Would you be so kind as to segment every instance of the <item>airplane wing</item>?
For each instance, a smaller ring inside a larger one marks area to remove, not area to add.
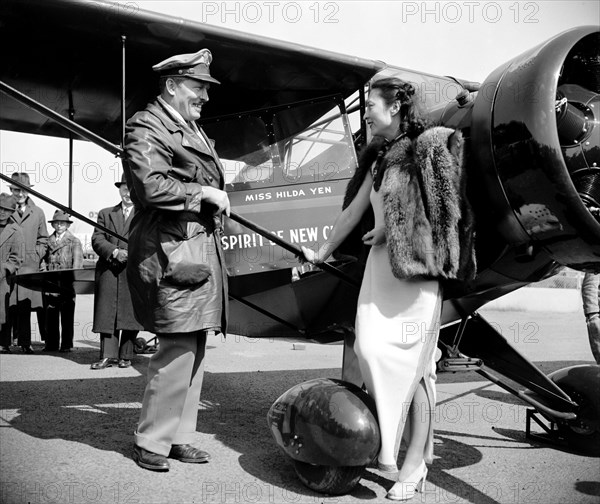
[[[206,46],[214,54],[210,72],[222,83],[211,88],[211,103],[203,109],[202,125],[214,141],[222,160],[244,168],[237,177],[227,181],[233,208],[298,245],[325,237],[334,214],[339,209],[345,185],[355,166],[353,134],[346,121],[344,100],[363,88],[368,80],[387,65],[379,61],[362,59],[138,9],[137,5],[77,0],[5,0],[0,11],[0,41],[5,49],[0,67],[0,81],[112,143],[121,143],[124,120],[142,108],[158,94],[157,77],[151,66],[174,54],[194,52]],[[291,269],[298,262],[265,239],[228,220],[224,244],[232,283],[230,291],[234,296],[232,320],[244,320],[257,317],[257,309],[264,305],[270,313],[265,322],[269,327],[276,311],[275,330],[283,319],[297,328],[307,327],[320,317],[327,300],[306,304],[312,295],[298,285],[290,287]],[[71,133],[61,125],[0,92],[0,129],[67,138]],[[282,313],[268,305],[274,298],[290,300],[290,309]],[[338,313],[352,304],[357,292],[347,291],[349,302],[338,302]],[[342,291],[337,280],[327,277],[327,292]],[[37,276],[18,281],[39,283]],[[123,114],[123,67],[125,85]],[[235,310],[250,310],[238,316]]]
[[[141,109],[157,94],[156,75],[150,67],[174,54],[194,52],[206,46],[214,55],[211,72],[222,84],[211,87],[211,105],[203,109],[203,121],[220,116],[339,94],[345,98],[361,87],[379,70],[386,66],[382,62],[338,54],[139,9],[133,2],[125,5],[98,1],[58,0],[4,0],[0,14],[0,41],[3,51],[0,79],[64,116],[72,118],[80,124],[115,144],[120,144],[122,132],[121,100],[123,56],[127,67],[125,100],[126,118]],[[69,131],[2,94],[0,129],[68,138]],[[241,122],[215,138],[221,157],[234,159],[252,148],[240,140],[253,137],[246,134],[253,125]],[[291,135],[324,114],[330,105],[324,102],[322,107],[305,108],[305,116],[291,115],[286,126]]]

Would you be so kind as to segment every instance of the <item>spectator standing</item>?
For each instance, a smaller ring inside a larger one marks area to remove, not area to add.
[[[91,364],[91,369],[102,369],[117,364],[121,369],[131,366],[135,339],[142,327],[135,319],[126,273],[126,267],[128,254],[127,243],[95,227],[92,237],[92,247],[99,257],[96,264],[93,332],[100,333],[101,343],[100,360]],[[98,216],[98,224],[128,239],[130,224],[135,212],[124,174],[121,181],[114,184],[119,190],[121,202],[113,207],[101,209]]]
[[[59,293],[44,293],[44,303],[46,314],[46,345],[43,351],[51,351],[70,352],[73,347],[74,319],[75,305],[75,292],[72,285],[62,285]],[[72,223],[68,214],[58,209],[54,214],[53,219],[49,221],[55,230],[49,238],[45,261],[48,271],[83,268],[83,254],[81,242],[68,229]]]
[[[25,242],[21,229],[10,219],[17,205],[16,198],[3,192],[0,196],[0,301],[1,305],[0,314],[0,353],[10,353],[11,339],[10,325],[7,321],[7,315],[9,311],[11,293],[14,287],[9,277],[16,273],[23,260],[25,251]]]
[[[48,238],[45,215],[42,209],[37,207],[26,191],[15,185],[10,185],[11,194],[17,199],[17,205],[12,217],[15,223],[21,228],[25,241],[25,256],[18,273],[31,273],[40,271],[40,266],[46,253]],[[43,304],[41,292],[31,290],[17,285],[13,294],[15,300],[10,312],[9,323],[16,338],[24,353],[34,353],[31,344],[31,310],[36,311],[41,340],[45,339],[45,325]],[[28,173],[12,173],[11,178],[15,181],[32,188]]]

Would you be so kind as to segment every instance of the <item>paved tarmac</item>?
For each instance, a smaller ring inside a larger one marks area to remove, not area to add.
[[[18,352],[0,357],[0,500],[5,504],[90,503],[124,504],[253,503],[296,504],[386,502],[384,495],[394,482],[371,468],[351,494],[332,498],[312,492],[300,483],[289,460],[276,446],[266,425],[266,413],[275,399],[293,385],[317,377],[339,378],[342,349],[340,344],[320,345],[308,343],[300,350],[291,341],[250,339],[236,336],[210,338],[208,345],[206,372],[198,424],[197,444],[214,456],[210,464],[196,465],[172,461],[169,473],[155,473],[141,469],[131,460],[132,434],[137,422],[144,385],[148,355],[137,356],[133,368],[92,371],[88,365],[98,357],[99,338],[90,332],[92,296],[79,296],[77,302],[76,348],[73,353],[24,355]],[[525,438],[525,404],[473,372],[438,375],[434,460],[425,489],[411,503],[544,504],[600,503],[600,460]],[[547,372],[572,364],[593,363],[582,313],[501,312],[484,310],[480,312],[529,358]]]

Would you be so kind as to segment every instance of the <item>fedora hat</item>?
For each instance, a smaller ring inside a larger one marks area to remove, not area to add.
[[[50,223],[60,221],[71,223],[73,223],[74,222],[70,220],[70,216],[68,214],[61,210],[56,210],[51,220],[49,220]]]
[[[124,171],[122,174],[121,180],[117,182],[114,183],[114,185],[118,188],[122,185],[124,184],[127,185],[127,182]]]
[[[17,205],[17,199],[13,196],[9,194],[5,193],[1,193],[0,196],[0,208],[8,210],[14,211]]]
[[[11,174],[11,179],[21,184],[29,187],[33,187],[34,186],[30,183],[30,179],[29,174],[21,172],[15,172]],[[15,185],[11,185],[11,187],[19,188],[21,188]]]

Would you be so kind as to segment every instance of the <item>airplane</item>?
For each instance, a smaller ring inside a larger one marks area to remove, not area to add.
[[[430,117],[444,125],[462,130],[467,142],[468,194],[477,218],[477,277],[469,287],[445,291],[440,338],[439,371],[476,371],[534,408],[526,421],[541,424],[550,439],[560,439],[574,449],[600,454],[600,366],[564,368],[547,377],[476,312],[487,303],[528,284],[548,278],[565,267],[600,273],[600,113],[599,26],[584,26],[565,31],[501,65],[481,83],[421,73],[372,60],[334,53],[151,12],[105,1],[57,0],[5,0],[0,15],[0,42],[7,48],[0,71],[1,110],[0,129],[94,142],[116,156],[121,156],[125,120],[156,96],[156,80],[150,66],[173,54],[195,52],[199,46],[211,48],[214,58],[211,70],[223,84],[210,89],[214,107],[207,107],[200,122],[223,159],[232,209],[223,241],[229,275],[231,333],[253,337],[294,337],[320,342],[345,341],[342,379],[350,375],[348,353],[362,268],[361,253],[351,248],[321,271],[300,262],[300,245],[313,246],[327,238],[356,164],[358,148],[370,141],[362,116],[370,80],[395,75],[421,88]],[[330,476],[337,488],[319,487],[320,491],[348,491],[355,479],[356,468],[341,464],[322,466],[309,448],[306,460],[296,460],[289,445],[280,445],[293,460],[303,482]],[[71,275],[67,281],[81,282],[81,292],[89,292],[93,269],[17,275],[17,282],[39,282],[47,288],[64,280],[50,275]],[[78,212],[30,189],[31,193],[93,226],[98,224]],[[19,36],[27,26],[27,40]]]

